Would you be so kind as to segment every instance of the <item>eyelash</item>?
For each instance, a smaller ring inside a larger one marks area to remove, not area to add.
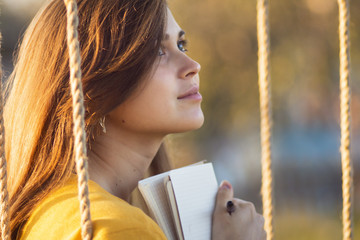
[[[188,51],[186,47],[187,47],[188,41],[186,40],[179,40],[177,43],[177,45],[180,51],[185,52],[187,52]],[[183,47],[180,47],[181,46]]]
[[[165,53],[162,46],[160,46],[158,56],[162,56],[166,54]]]
[[[177,43],[177,45],[178,49],[182,52],[186,52],[189,50],[186,48],[188,44],[188,41],[186,40],[179,40]],[[162,45],[159,50],[159,51],[158,55],[161,56],[165,55],[164,48]]]

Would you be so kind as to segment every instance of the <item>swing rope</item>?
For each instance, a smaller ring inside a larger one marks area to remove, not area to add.
[[[263,206],[263,213],[265,221],[264,227],[267,234],[267,240],[273,240],[273,210],[272,187],[271,155],[271,124],[272,126],[271,113],[270,84],[269,55],[270,50],[268,8],[269,3],[268,0],[257,0],[257,26],[258,48],[258,64],[259,84],[260,104],[261,126],[261,147],[262,179],[262,185],[261,189]]]
[[[69,53],[70,75],[71,92],[73,97],[74,142],[75,157],[78,180],[81,218],[82,238],[88,240],[92,239],[92,227],[90,213],[90,203],[88,194],[88,182],[86,144],[86,137],[84,119],[84,115],[83,92],[81,82],[81,63],[77,28],[78,26],[77,6],[75,0],[64,0],[67,10],[68,23],[67,25]],[[269,63],[269,35],[268,12],[268,0],[258,0],[257,9],[257,22],[259,55],[258,65],[260,100],[261,123],[262,169],[262,186],[261,190],[263,199],[263,209],[265,221],[265,228],[268,240],[273,239],[272,215],[273,211],[272,190],[271,156],[271,123],[270,112],[271,104],[269,90],[270,86]],[[340,67],[341,142],[341,157],[343,177],[342,176],[343,188],[343,240],[352,240],[352,197],[353,193],[352,164],[350,157],[350,106],[349,71],[350,67],[349,38],[349,0],[338,0],[339,10]],[[4,147],[3,100],[2,95],[0,95],[0,204],[1,218],[0,222],[1,236],[2,240],[8,240],[10,236],[8,208],[7,175],[7,171]],[[2,92],[2,81],[0,81],[0,93]],[[0,67],[0,80],[2,77],[2,72]],[[0,36],[0,47],[1,45],[1,34]],[[1,55],[0,57],[0,65],[1,67]]]
[[[338,0],[339,10],[339,29],[340,51],[339,55],[340,59],[340,109],[341,141],[341,145],[340,149],[341,153],[342,173],[343,205],[342,219],[343,225],[343,240],[352,240],[352,201],[353,189],[352,168],[352,164],[350,156],[350,90],[349,86],[350,76],[350,52],[349,27],[350,11],[349,0]]]
[[[0,55],[0,202],[1,218],[0,222],[1,234],[1,239],[6,240],[10,239],[9,216],[8,194],[7,185],[7,165],[5,155],[5,143],[3,113],[3,106],[2,83],[2,58]],[[1,42],[2,38],[0,32],[0,50],[1,48]]]
[[[73,102],[73,120],[74,144],[76,167],[78,178],[78,184],[80,205],[81,223],[81,229],[82,239],[87,240],[92,239],[92,226],[90,212],[90,206],[88,186],[87,156],[86,149],[86,136],[84,118],[85,112],[84,107],[83,92],[81,80],[81,64],[80,51],[77,28],[79,23],[77,5],[75,0],[64,0],[67,10],[67,40],[70,57],[69,61],[70,67],[70,77],[71,91]]]

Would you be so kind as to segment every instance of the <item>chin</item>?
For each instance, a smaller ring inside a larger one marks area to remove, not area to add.
[[[199,115],[195,117],[190,119],[184,119],[180,122],[178,123],[176,128],[174,132],[173,130],[173,133],[181,133],[199,129],[203,124],[204,122],[204,116],[201,111],[201,114],[197,114]]]

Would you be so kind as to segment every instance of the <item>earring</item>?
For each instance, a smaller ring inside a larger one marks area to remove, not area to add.
[[[105,116],[99,119],[99,123],[102,128],[103,133],[106,133],[105,120]]]

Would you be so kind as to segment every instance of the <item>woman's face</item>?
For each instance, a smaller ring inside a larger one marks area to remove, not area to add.
[[[162,46],[159,52],[158,61],[154,65],[154,72],[149,79],[146,80],[144,86],[139,88],[132,96],[108,115],[106,119],[107,123],[122,129],[141,133],[165,134],[188,131],[199,128],[203,124],[204,118],[201,108],[201,104],[202,98],[199,92],[199,77],[200,65],[195,61],[186,55],[186,48],[185,34],[177,23],[169,10],[168,11],[166,34],[162,42]]]

